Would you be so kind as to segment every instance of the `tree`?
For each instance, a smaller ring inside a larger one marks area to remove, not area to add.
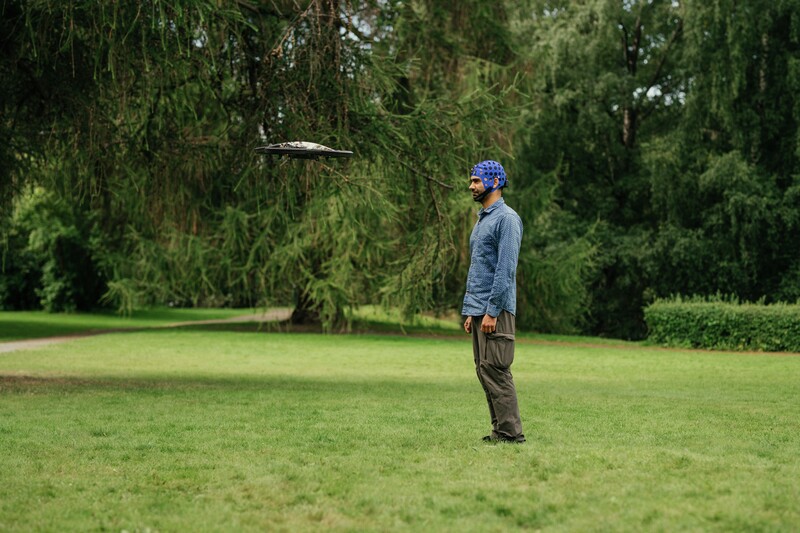
[[[797,188],[797,33],[798,7],[792,2],[671,2],[661,1],[617,2],[599,0],[582,2],[531,2],[521,31],[533,36],[528,54],[536,68],[530,80],[535,107],[528,123],[529,139],[519,149],[541,190],[551,191],[560,210],[571,214],[561,228],[573,227],[561,240],[579,239],[585,231],[598,247],[598,274],[591,286],[588,332],[630,337],[644,335],[641,307],[653,298],[678,293],[704,295],[722,293],[766,301],[797,298]]]
[[[641,309],[647,282],[640,272],[641,247],[654,223],[649,206],[650,185],[639,176],[641,145],[658,132],[674,125],[685,89],[680,58],[684,23],[682,8],[674,3],[661,1],[623,2],[597,0],[581,2],[530,1],[520,7],[518,33],[528,37],[527,56],[532,66],[528,85],[523,89],[532,95],[532,113],[528,116],[517,149],[519,164],[531,177],[530,191],[546,191],[554,205],[549,211],[559,232],[551,232],[550,248],[576,247],[574,253],[566,254],[570,285],[581,285],[584,292],[573,290],[569,301],[580,301],[585,331],[620,336],[639,336],[642,330]]]
[[[12,56],[2,65],[12,79],[43,88],[35,106],[26,100],[28,91],[9,85],[17,121],[2,120],[7,134],[19,139],[13,155],[30,154],[28,168],[14,167],[12,196],[21,197],[35,184],[55,193],[94,221],[92,257],[108,284],[105,300],[127,310],[144,303],[239,305],[295,300],[297,321],[320,318],[328,328],[341,323],[347,307],[378,298],[411,311],[432,307],[455,270],[454,248],[466,195],[452,193],[468,165],[503,120],[504,88],[492,86],[494,75],[471,76],[473,60],[462,61],[460,48],[444,56],[422,56],[422,34],[406,31],[420,20],[411,6],[401,2],[313,0],[308,2],[236,3],[220,10],[216,2],[157,1],[135,4],[10,2],[2,11]],[[298,138],[355,150],[356,158],[345,166],[313,162],[297,165],[259,158],[251,150],[261,143]],[[461,31],[474,23],[458,6],[445,10],[430,3],[444,15],[442,31],[455,35],[451,44],[471,42]],[[18,121],[32,125],[30,134],[19,133]],[[462,80],[457,84],[441,83],[445,76]]]
[[[648,157],[655,209],[665,226],[656,242],[657,280],[667,269],[680,281],[668,289],[672,292],[704,294],[727,293],[748,300],[795,300],[799,294],[796,288],[798,265],[797,185],[798,163],[797,61],[800,56],[800,41],[794,25],[800,16],[800,7],[792,2],[756,2],[742,3],[721,1],[708,4],[687,4],[687,14],[686,71],[692,72],[679,127],[661,137]],[[679,261],[666,261],[668,249],[693,250]],[[654,284],[661,296],[668,291],[664,283]]]

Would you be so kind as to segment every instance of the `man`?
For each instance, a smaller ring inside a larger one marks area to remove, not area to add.
[[[482,205],[470,238],[471,261],[462,310],[465,331],[472,334],[474,358],[478,378],[486,394],[492,426],[492,433],[484,437],[484,441],[525,442],[519,412],[515,387],[510,368],[514,358],[516,301],[516,271],[523,229],[522,222],[517,213],[507,205],[502,197],[502,189],[508,184],[502,164],[488,159],[472,167],[469,188],[475,201]]]

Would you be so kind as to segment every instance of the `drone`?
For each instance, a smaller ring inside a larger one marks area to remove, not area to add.
[[[280,143],[255,148],[255,152],[267,155],[274,155],[285,156],[292,159],[312,159],[317,160],[321,157],[332,158],[349,158],[353,156],[353,151],[337,150],[316,143],[301,141],[288,142]]]

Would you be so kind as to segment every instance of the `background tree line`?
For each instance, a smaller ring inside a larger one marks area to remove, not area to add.
[[[800,8],[795,1],[529,0],[521,2],[348,0],[72,2],[3,0],[0,18],[0,216],[1,240],[0,302],[7,308],[87,309],[102,305],[128,310],[146,304],[227,305],[297,304],[295,321],[320,320],[331,328],[342,324],[350,306],[379,302],[413,312],[459,308],[468,260],[467,242],[476,209],[466,191],[468,167],[484,158],[502,160],[511,178],[507,197],[526,223],[519,275],[520,326],[541,331],[573,331],[633,338],[643,336],[642,307],[659,296],[733,294],[745,300],[794,301],[800,298],[800,188],[798,170],[800,101]],[[355,151],[349,162],[285,162],[253,155],[254,146],[298,138]]]

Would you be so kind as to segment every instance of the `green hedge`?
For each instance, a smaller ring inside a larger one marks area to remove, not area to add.
[[[783,351],[800,352],[800,305],[780,304],[765,305],[759,304],[713,301],[689,301],[675,299],[656,301],[643,310],[648,330],[648,342],[674,347],[686,347],[728,350]]]

